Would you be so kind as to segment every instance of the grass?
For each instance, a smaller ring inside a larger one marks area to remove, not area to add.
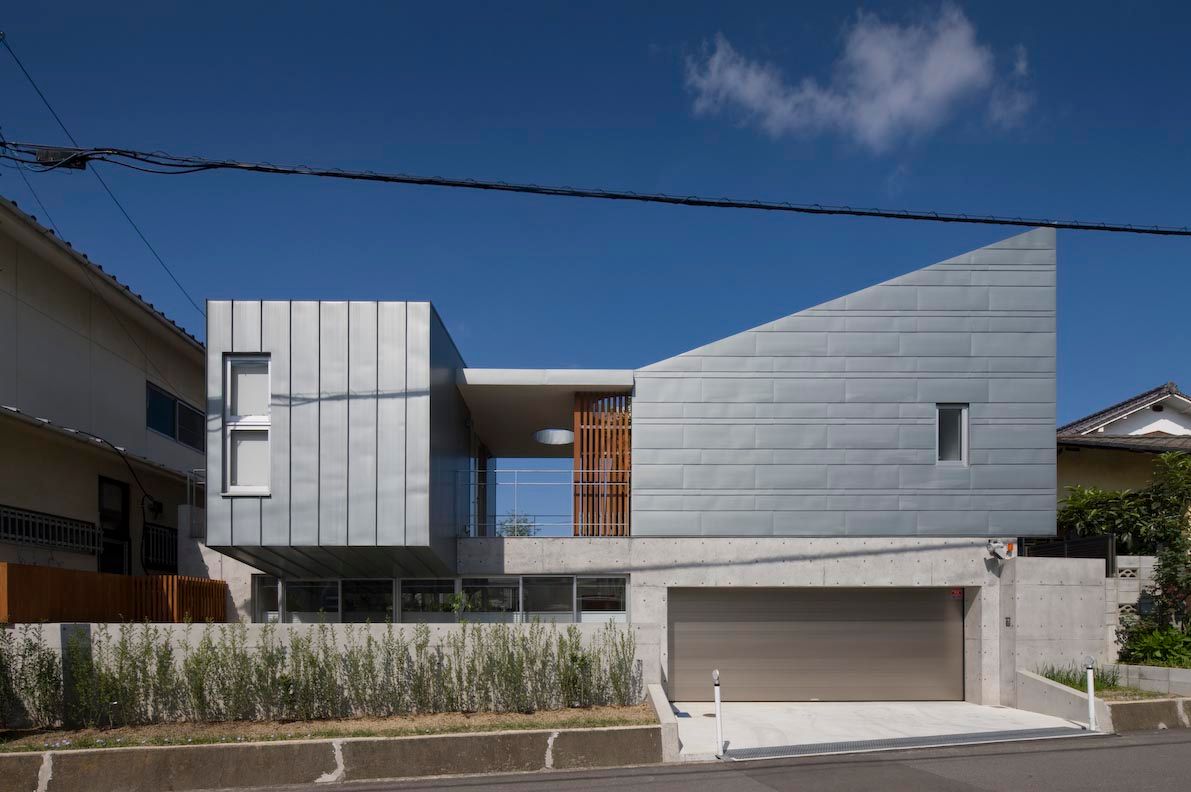
[[[13,752],[74,749],[259,742],[328,738],[420,736],[453,733],[564,728],[592,728],[651,724],[657,721],[651,705],[642,704],[628,707],[610,706],[544,711],[529,714],[507,713],[440,713],[400,717],[305,721],[243,721],[215,723],[177,723],[95,729],[15,730],[0,733],[0,752]]]
[[[1096,666],[1093,670],[1096,697],[1109,701],[1126,701],[1167,697],[1166,695],[1120,684],[1120,671],[1115,667]],[[1064,666],[1050,665],[1043,666],[1038,672],[1041,676],[1073,689],[1086,693],[1086,667],[1075,663]]]

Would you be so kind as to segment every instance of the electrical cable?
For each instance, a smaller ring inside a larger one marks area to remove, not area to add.
[[[205,312],[181,283],[153,246],[97,170],[92,169],[93,174],[121,213],[152,255],[199,314],[205,317]],[[77,142],[34,79],[10,45],[5,34],[0,31],[0,41],[5,47],[20,70],[68,139],[77,148]]]
[[[0,158],[21,161],[39,171],[82,166],[89,162],[103,162],[144,172],[171,175],[219,170],[318,177],[424,186],[529,194],[544,196],[611,200],[695,207],[783,212],[816,215],[864,217],[931,222],[1024,227],[1045,227],[1057,229],[1164,236],[1191,237],[1191,227],[1182,227],[970,214],[940,211],[900,210],[769,201],[638,192],[597,188],[578,188],[524,183],[334,169],[182,156],[117,148],[65,149],[39,145],[10,143]],[[37,152],[61,158],[38,161]]]

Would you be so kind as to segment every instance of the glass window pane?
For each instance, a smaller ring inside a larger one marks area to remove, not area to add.
[[[584,612],[601,611],[623,612],[627,610],[626,605],[626,582],[624,578],[578,578],[577,583],[577,588],[580,610]]]
[[[228,386],[230,391],[229,411],[232,416],[262,416],[268,414],[269,390],[268,361],[264,359],[254,360],[232,360]]]
[[[146,418],[148,427],[170,437],[175,437],[175,398],[150,384],[147,384],[146,395],[147,414]]]
[[[518,611],[519,587],[517,578],[481,578],[481,579],[463,579],[463,592],[467,601],[466,610],[470,612],[493,613],[514,613]]]
[[[401,609],[403,620],[409,620],[405,616],[422,613],[452,614],[451,599],[455,591],[455,580],[444,579],[442,580],[404,580],[400,582],[401,596]]]
[[[287,581],[285,585],[285,604],[287,617],[290,622],[301,623],[313,623],[322,622],[333,623],[339,620],[338,581]]]
[[[254,621],[260,623],[277,623],[280,619],[278,592],[278,580],[274,577],[262,575],[253,575],[254,593],[253,591]]]
[[[177,406],[177,437],[178,441],[201,452],[205,449],[205,418],[203,414],[178,401]]]
[[[383,623],[393,620],[393,581],[383,580],[342,580],[342,622],[362,622]]]
[[[963,408],[956,406],[938,407],[938,461],[963,461]]]
[[[230,433],[229,452],[229,486],[240,487],[267,487],[269,482],[269,453],[268,432],[259,430],[234,430]]]
[[[554,577],[524,577],[523,584],[524,612],[528,614],[541,613],[573,613],[573,592],[574,578],[557,576]]]

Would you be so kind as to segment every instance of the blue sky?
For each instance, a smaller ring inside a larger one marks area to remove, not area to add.
[[[1190,6],[1138,3],[1125,20],[1110,3],[682,4],[463,4],[437,11],[428,4],[124,4],[65,3],[12,5],[0,25],[80,142],[255,160],[705,195],[1182,225],[1191,214]],[[164,257],[195,297],[431,299],[471,365],[509,367],[636,367],[1009,235],[1005,229],[644,206],[236,174],[156,177],[108,167],[104,175]],[[1067,420],[1171,379],[1191,387],[1186,352],[1190,240],[1060,232],[1059,419]],[[54,173],[30,177],[66,237],[201,337],[203,324],[87,173]],[[64,144],[62,135],[5,53],[0,53],[0,124],[9,139]],[[38,212],[15,172],[0,168],[0,193]]]

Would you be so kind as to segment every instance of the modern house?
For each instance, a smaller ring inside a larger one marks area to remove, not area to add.
[[[1182,392],[1173,381],[1162,385],[1060,427],[1057,431],[1059,499],[1063,499],[1067,487],[1076,484],[1114,490],[1135,490],[1149,486],[1155,456],[1167,452],[1191,452],[1191,398]]]
[[[253,583],[256,620],[454,621],[460,608],[470,621],[622,621],[659,630],[661,674],[673,699],[706,699],[712,667],[720,669],[728,696],[738,699],[963,699],[985,703],[1012,702],[1015,669],[1054,653],[1103,652],[1103,573],[1030,578],[992,541],[1055,534],[1055,233],[1039,228],[635,370],[502,370],[469,368],[431,304],[407,302],[210,301],[207,312],[207,542],[265,573]]]
[[[168,573],[230,579],[244,601],[251,569],[202,546],[191,534],[201,530],[201,482],[196,477],[204,468],[205,429],[204,346],[134,292],[9,201],[0,198],[0,562],[125,575]]]

